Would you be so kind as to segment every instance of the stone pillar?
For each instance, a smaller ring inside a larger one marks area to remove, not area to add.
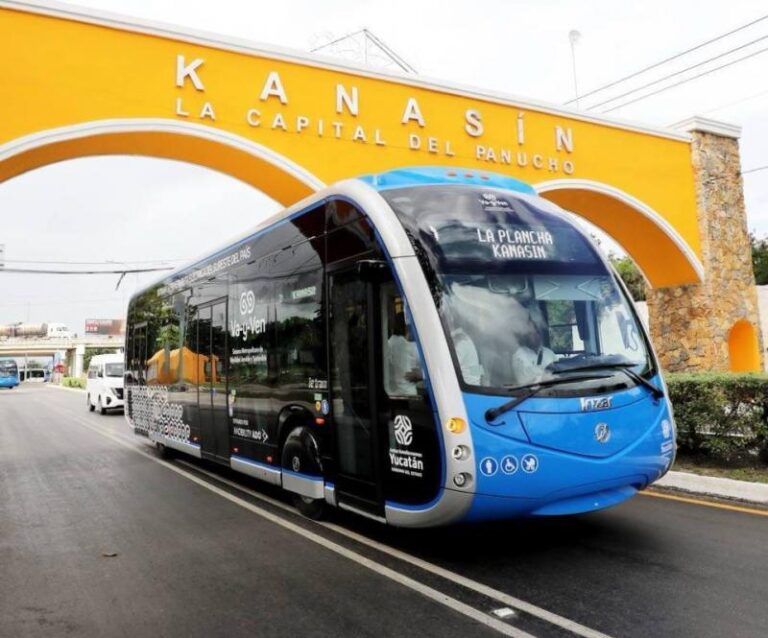
[[[692,139],[692,161],[694,169],[699,228],[705,277],[701,284],[648,291],[648,305],[652,338],[663,368],[670,371],[730,370],[732,366],[729,350],[729,337],[734,324],[740,321],[749,323],[754,330],[756,340],[747,355],[762,370],[762,343],[755,285],[744,201],[738,141],[741,128],[701,118],[693,118],[678,126],[690,132]],[[741,323],[738,333],[742,335],[745,324]]]

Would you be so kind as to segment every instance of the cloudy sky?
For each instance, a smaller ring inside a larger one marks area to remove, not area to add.
[[[352,0],[210,1],[83,0],[80,5],[306,51],[341,36],[367,27],[423,75],[562,105],[575,96],[569,32],[576,29],[581,36],[575,47],[578,85],[581,95],[768,14],[765,1],[657,0],[635,3],[606,0]],[[256,223],[278,206],[255,190],[224,175],[190,165],[150,159],[113,157],[82,159],[42,168],[0,184],[0,243],[5,243],[8,266],[34,261],[81,262],[151,262],[190,259]],[[647,99],[624,105],[633,95],[595,107],[597,113],[620,105],[609,115],[664,126],[696,114],[741,125],[743,170],[768,164],[768,50],[768,18],[719,41],[579,102],[585,109],[671,73],[681,73],[643,93],[741,58],[748,59]],[[129,295],[150,277],[130,275],[116,292],[117,276],[63,277],[0,273],[0,322],[64,322],[81,334],[85,318],[122,317]],[[750,229],[768,235],[768,171],[744,175]],[[683,69],[737,48],[733,52],[690,72]]]

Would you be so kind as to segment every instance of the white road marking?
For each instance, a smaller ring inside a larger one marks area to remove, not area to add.
[[[314,521],[314,523],[374,549],[448,580],[514,609],[526,613],[584,638],[612,638],[609,635],[593,629],[528,602],[409,554],[332,523]],[[287,512],[297,514],[295,509],[277,500],[238,484],[226,478],[208,471],[180,458],[179,463],[191,468],[195,471]],[[137,447],[138,442],[116,434],[121,444],[126,445],[150,458],[186,475],[186,473]],[[86,424],[91,429],[106,436],[114,437]],[[80,417],[70,412],[75,418]]]
[[[584,638],[612,638],[608,635],[510,595],[414,556],[337,525],[316,520],[314,523],[336,532],[353,540],[446,579],[501,603],[555,625]],[[208,471],[184,460],[179,460],[179,462],[215,480],[286,511],[296,514],[295,509],[281,502]]]
[[[120,436],[98,429],[78,416],[71,416],[82,426],[129,449],[142,455],[221,497],[269,521],[301,536],[376,573],[410,589],[503,635],[515,638],[535,638],[532,634],[522,631],[464,603],[344,547],[250,503],[202,479],[135,446]]]

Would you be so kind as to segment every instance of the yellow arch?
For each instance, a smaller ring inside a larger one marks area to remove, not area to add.
[[[728,336],[729,364],[730,371],[735,372],[758,372],[761,368],[760,355],[757,334],[755,328],[752,323],[746,320],[739,320],[732,327]]]
[[[704,269],[696,254],[685,240],[660,214],[638,199],[619,189],[609,185],[585,179],[560,179],[540,183],[534,187],[539,194],[562,207],[583,217],[607,233],[624,247],[643,273],[652,287],[659,288],[677,285],[698,283],[703,279]]]
[[[323,187],[324,183],[315,176],[279,153],[234,134],[198,124],[160,119],[125,119],[100,121],[54,129],[17,139],[0,147],[0,182],[34,169],[57,162],[80,157],[103,155],[141,155],[183,161],[207,167],[237,178],[257,188],[282,204],[289,205]]]
[[[655,286],[698,282],[696,259],[687,259],[687,247],[701,254],[690,140],[685,133],[630,123],[427,78],[389,74],[333,60],[210,34],[39,0],[32,3],[0,0],[0,56],[8,98],[3,100],[0,121],[0,181],[46,164],[80,156],[123,153],[185,160],[224,172],[258,188],[284,204],[291,204],[323,184],[354,176],[410,166],[441,165],[508,174],[529,183],[576,178],[614,186],[648,204],[675,232],[671,240],[649,216],[638,215],[631,202],[584,189],[547,195],[591,220],[601,210],[601,224],[631,251]],[[648,227],[652,239],[642,239],[642,233],[614,227],[622,215]],[[668,256],[659,250],[654,263],[653,247],[672,248]],[[684,238],[682,250],[675,240]]]

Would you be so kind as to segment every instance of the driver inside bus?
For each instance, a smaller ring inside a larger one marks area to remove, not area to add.
[[[547,366],[556,361],[557,357],[551,349],[544,345],[542,332],[528,310],[527,329],[520,337],[519,346],[512,356],[512,368],[516,383],[520,385],[532,383],[541,380],[546,370]]]
[[[421,381],[422,377],[417,347],[406,322],[404,312],[400,311],[394,315],[391,335],[387,341],[387,376],[385,383],[387,393],[394,396],[413,396],[417,394],[417,382]]]

